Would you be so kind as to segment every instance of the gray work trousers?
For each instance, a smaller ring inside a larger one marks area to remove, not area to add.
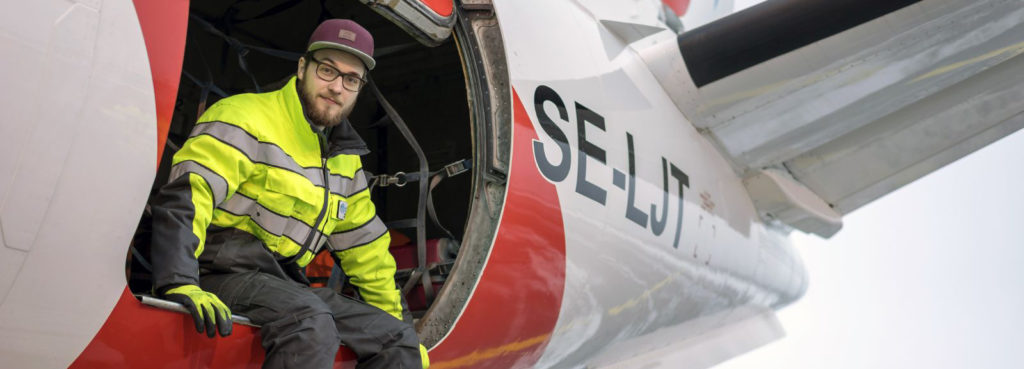
[[[258,272],[212,274],[201,276],[201,288],[215,294],[235,313],[244,315],[261,326],[260,333],[266,356],[262,368],[296,368],[325,369],[332,368],[340,343],[351,349],[357,355],[357,369],[386,368],[416,369],[421,367],[418,338],[412,326],[371,305],[338,294],[328,288],[311,288],[297,282]]]

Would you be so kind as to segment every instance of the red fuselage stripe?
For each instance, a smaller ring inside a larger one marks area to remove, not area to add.
[[[230,337],[210,339],[196,332],[192,318],[188,315],[144,306],[133,297],[127,286],[104,326],[69,369],[108,368],[258,368],[264,354],[256,330],[247,326],[235,325]]]
[[[469,368],[505,368],[535,364],[545,349],[557,322],[561,306],[565,280],[565,238],[561,207],[555,186],[544,179],[534,163],[531,144],[538,136],[518,95],[513,90],[514,116],[513,154],[503,215],[488,262],[465,310],[453,329],[440,345],[431,350],[432,369]]]
[[[179,84],[185,47],[189,4],[189,0],[163,0],[157,1],[133,0],[145,42],[150,65],[154,89],[158,130],[157,139],[157,167],[162,155],[172,116]]]

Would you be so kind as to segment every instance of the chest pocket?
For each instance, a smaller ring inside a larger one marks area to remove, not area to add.
[[[300,219],[308,223],[315,221],[320,212],[323,201],[323,189],[314,185],[306,178],[294,173],[280,170],[268,171],[264,193],[260,197],[260,202],[269,208],[273,205],[273,210],[279,214]]]

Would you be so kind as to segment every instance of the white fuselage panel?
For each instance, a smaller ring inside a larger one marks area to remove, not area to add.
[[[740,180],[731,167],[679,111],[623,36],[602,26],[601,20],[636,23],[635,29],[658,26],[657,7],[642,7],[615,14],[612,1],[553,2],[538,1],[495,2],[507,52],[512,84],[537,131],[544,153],[525,160],[534,160],[543,175],[557,188],[566,234],[566,280],[559,322],[538,367],[574,367],[615,344],[669,326],[681,325],[706,315],[722,314],[743,304],[778,308],[802,294],[804,273],[785,236],[762,225]],[[636,42],[633,46],[676,35],[667,29]],[[552,27],[528,26],[544,23]]]

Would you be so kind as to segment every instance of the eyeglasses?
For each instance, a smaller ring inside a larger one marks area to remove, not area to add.
[[[316,69],[316,73],[319,78],[326,82],[332,82],[340,76],[342,79],[342,86],[347,90],[354,92],[358,92],[365,84],[366,80],[356,73],[342,73],[337,69],[313,57],[312,54],[307,54],[308,58],[317,64]]]

